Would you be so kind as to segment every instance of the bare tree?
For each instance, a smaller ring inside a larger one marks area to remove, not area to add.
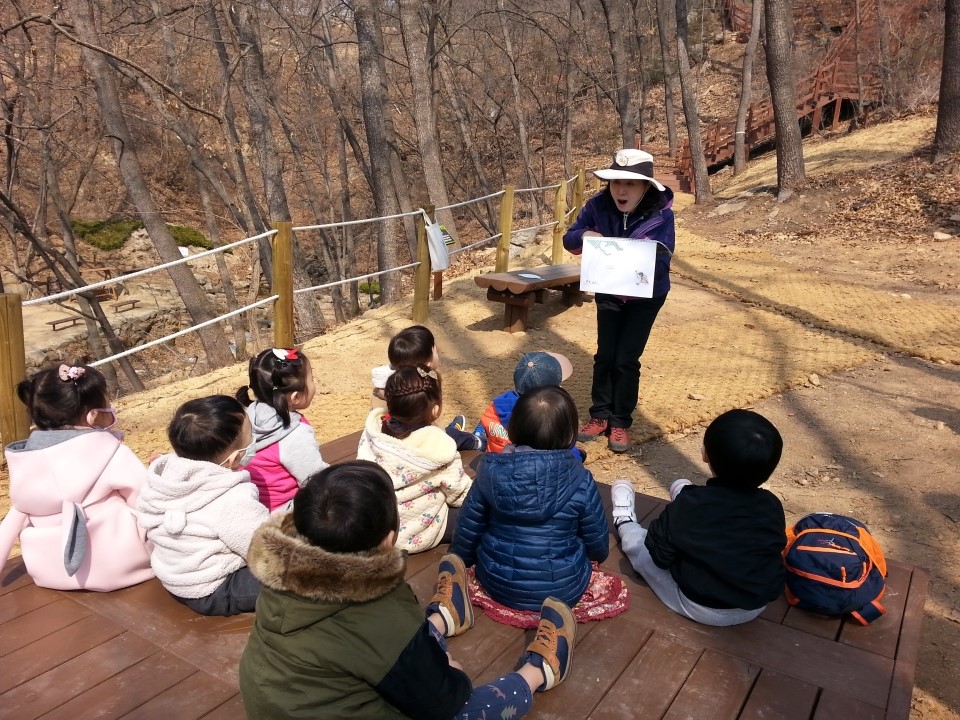
[[[397,196],[390,165],[390,150],[383,117],[389,113],[385,94],[386,80],[382,73],[381,49],[375,0],[355,0],[353,7],[358,44],[358,57],[361,92],[361,102],[369,152],[374,203],[378,217],[398,214]],[[377,222],[377,257],[379,269],[384,270],[398,266],[396,221],[391,220]],[[400,283],[395,274],[389,273],[380,277],[381,299],[386,302],[392,302],[400,298]]]
[[[162,261],[171,262],[181,258],[177,245],[158,210],[143,173],[136,151],[136,146],[126,120],[114,80],[105,55],[97,49],[99,40],[93,21],[93,12],[88,0],[79,0],[71,5],[76,35],[84,44],[82,55],[95,87],[104,124],[113,143],[120,171],[126,188]],[[198,324],[214,319],[216,315],[202,288],[188,267],[177,265],[167,269],[194,323]],[[208,363],[214,368],[234,362],[221,326],[215,324],[197,331],[206,353]]]
[[[398,5],[401,29],[413,95],[413,113],[417,134],[419,152],[430,203],[437,207],[450,205],[440,154],[440,144],[436,121],[434,70],[435,66],[434,41],[437,24],[437,17],[432,3],[422,3],[418,0],[399,0]],[[437,212],[437,218],[450,232],[454,238],[458,238],[453,214],[449,209]],[[426,13],[426,34],[421,28],[421,13]]]
[[[776,133],[776,145],[778,188],[784,199],[796,189],[805,185],[805,176],[802,141],[796,107],[796,87],[793,69],[792,50],[789,30],[791,7],[790,0],[764,0],[765,14],[766,68],[774,114]]]
[[[656,0],[658,33],[663,69],[665,117],[670,155],[676,157],[677,149],[677,134],[674,104],[674,94],[675,82],[674,67],[670,50],[670,30],[674,25],[671,10],[673,6],[670,0]]]
[[[943,53],[937,120],[934,142],[936,159],[941,159],[950,153],[960,150],[960,70],[960,0],[945,0],[944,48]]]
[[[683,103],[694,182],[695,203],[708,202],[713,198],[704,153],[700,126],[698,105],[693,81],[690,70],[689,59],[687,8],[686,0],[676,0],[677,50],[677,59]]]
[[[273,221],[290,221],[291,216],[284,183],[281,163],[269,114],[271,105],[270,94],[257,27],[257,18],[251,6],[235,3],[230,6],[230,18],[242,48],[244,77],[243,89],[248,116],[253,129],[251,140],[257,151],[268,211]],[[325,328],[326,324],[315,296],[306,292],[294,295],[294,305],[297,318],[297,335],[308,338],[316,336]],[[310,287],[311,279],[303,262],[294,262],[294,287]],[[303,256],[295,235],[294,240],[294,257]]]
[[[628,68],[632,68],[624,39],[625,30],[631,26],[622,15],[627,7],[624,3],[614,0],[600,0],[606,24],[609,41],[609,50],[613,67],[616,101],[621,131],[621,146],[627,148],[636,146],[636,130],[637,112],[631,89],[633,82],[628,76],[635,76],[634,72],[628,73]]]
[[[734,162],[734,175],[739,174],[747,167],[746,126],[752,95],[752,71],[759,39],[762,16],[763,4],[762,0],[753,0],[752,5],[751,28],[749,37],[745,48],[741,76],[741,91],[736,120]]]

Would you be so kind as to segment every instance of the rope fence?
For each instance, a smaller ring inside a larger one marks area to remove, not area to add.
[[[84,292],[115,284],[189,262],[253,242],[276,234],[276,229],[206,251],[128,274],[93,283],[79,288],[70,289],[59,293],[23,302],[23,306],[31,306],[51,302]]]
[[[89,363],[93,368],[121,358],[126,357],[176,338],[186,335],[212,325],[239,314],[279,299],[280,295],[271,295],[271,296],[224,314],[212,319],[170,334],[108,357]]]
[[[561,184],[558,183],[553,185],[537,187],[529,188],[518,189],[513,192],[516,194],[537,192],[541,191],[556,190],[560,188]]]
[[[459,253],[469,250],[493,240],[499,239],[502,235],[500,232],[494,235],[475,242],[469,245],[453,250],[448,253],[449,256],[453,256]]]
[[[422,261],[415,262],[381,271],[358,276],[351,278],[310,287],[295,289],[293,294],[301,294],[337,286],[370,278],[379,277],[386,274],[412,268],[420,267]]]
[[[435,212],[452,209],[469,205],[502,196],[504,195],[505,191],[501,190],[478,198],[472,199],[457,203],[435,208]]]
[[[347,221],[343,221],[323,224],[291,227],[293,231],[310,231],[340,227],[351,226],[407,217],[413,217],[426,213],[421,207],[416,210],[385,216]]]

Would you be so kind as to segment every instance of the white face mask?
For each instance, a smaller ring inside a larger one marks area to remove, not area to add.
[[[251,440],[250,444],[241,452],[243,452],[238,461],[237,456],[241,451],[237,450],[230,454],[220,465],[229,468],[239,468],[245,466],[252,460],[256,453],[255,446],[255,440]]]

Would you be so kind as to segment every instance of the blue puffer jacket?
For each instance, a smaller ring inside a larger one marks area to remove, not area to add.
[[[608,527],[594,478],[570,450],[531,450],[510,452],[512,445],[503,454],[486,453],[482,458],[475,481],[461,509],[451,551],[459,555],[467,566],[476,565],[476,577],[488,594],[499,603],[520,610],[539,610],[547,596],[553,596],[572,606],[578,602],[589,584],[592,560],[603,561],[608,555]]]

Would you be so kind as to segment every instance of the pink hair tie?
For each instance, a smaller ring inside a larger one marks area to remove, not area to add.
[[[85,368],[77,366],[60,365],[58,369],[58,376],[61,381],[75,381],[85,375]]]

